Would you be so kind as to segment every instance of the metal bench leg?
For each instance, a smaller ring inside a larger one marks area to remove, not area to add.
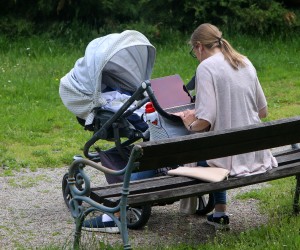
[[[130,244],[129,242],[129,238],[127,224],[126,220],[126,204],[124,204],[125,206],[121,205],[120,209],[121,225],[121,229],[120,231],[123,242],[123,244],[124,250],[130,250],[132,249]]]
[[[293,207],[294,213],[298,214],[300,211],[299,201],[300,189],[300,175],[296,175],[296,188],[294,198],[294,203]]]
[[[78,250],[76,249],[80,249],[80,245],[81,233],[82,225],[84,220],[84,216],[80,216],[76,218],[75,219],[75,231],[74,236],[73,249]]]
[[[128,250],[132,249],[129,242],[129,238],[127,224],[127,203],[127,199],[129,192],[129,176],[127,175],[125,175],[124,182],[123,181],[122,196],[120,202],[120,221],[121,219],[120,231],[123,242],[123,245],[124,249]]]
[[[129,238],[127,224],[127,200],[129,193],[130,178],[133,169],[138,166],[138,163],[134,163],[136,159],[141,156],[141,148],[136,146],[135,146],[132,151],[128,162],[126,167],[127,169],[124,176],[122,191],[122,196],[120,202],[120,215],[121,220],[120,231],[123,242],[124,249],[128,250],[132,249],[129,242]]]

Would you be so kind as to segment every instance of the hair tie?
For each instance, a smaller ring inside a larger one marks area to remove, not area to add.
[[[222,36],[217,38],[218,40],[219,45],[221,46],[221,44]]]

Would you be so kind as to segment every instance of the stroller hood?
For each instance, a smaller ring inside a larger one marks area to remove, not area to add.
[[[61,79],[60,88],[59,92],[64,105],[77,116],[87,121],[85,125],[93,123],[93,109],[96,107],[101,107],[106,104],[106,100],[100,94],[108,88],[119,91],[133,93],[140,85],[144,81],[150,79],[155,59],[155,48],[144,35],[137,31],[132,30],[128,30],[121,33],[110,34],[93,40],[87,46],[84,57],[77,60],[73,68],[66,76]]]

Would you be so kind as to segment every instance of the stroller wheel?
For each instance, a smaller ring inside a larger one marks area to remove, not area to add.
[[[198,202],[197,207],[196,214],[201,215],[205,215],[212,211],[214,208],[214,196],[211,192],[211,194],[206,194],[198,197]]]
[[[146,206],[136,207],[128,207],[127,212],[127,227],[130,229],[139,229],[146,225],[151,215],[151,206],[149,205],[144,205]]]
[[[68,208],[69,208],[69,203],[72,198],[72,193],[71,195],[70,189],[68,185],[68,173],[67,173],[63,176],[62,183],[62,191],[64,200]],[[75,177],[76,181],[76,185],[79,190],[82,189],[83,181],[82,177],[81,177],[79,172],[76,172]],[[79,202],[79,204],[80,206],[82,202]]]

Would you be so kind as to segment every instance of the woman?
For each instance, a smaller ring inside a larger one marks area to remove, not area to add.
[[[247,58],[236,51],[222,36],[222,32],[215,26],[208,23],[200,25],[193,33],[191,37],[190,43],[192,47],[191,54],[198,59],[200,63],[196,72],[196,84],[195,89],[196,93],[195,110],[191,110],[179,113],[177,114],[181,117],[186,128],[192,132],[216,131],[254,124],[261,122],[260,118],[267,117],[267,102],[253,65]],[[277,162],[269,150],[260,151],[215,159],[207,161],[208,166],[221,167],[229,170],[231,176],[243,176],[260,173],[269,170],[273,167],[277,167]],[[215,193],[215,212],[207,217],[207,222],[213,225],[217,228],[229,228],[229,218],[226,212],[226,192]]]

